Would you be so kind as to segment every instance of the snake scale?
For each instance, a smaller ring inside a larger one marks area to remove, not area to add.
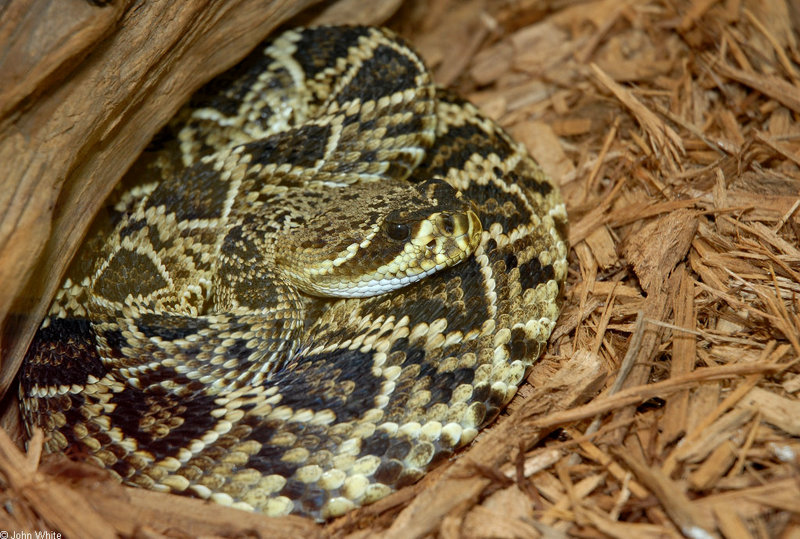
[[[543,348],[557,319],[566,271],[566,211],[556,187],[520,145],[466,101],[435,85],[419,56],[389,30],[366,27],[319,27],[290,30],[262,44],[238,65],[202,88],[155,139],[128,173],[76,257],[24,360],[20,388],[25,424],[46,432],[46,449],[97,463],[129,485],[190,495],[271,515],[299,514],[327,520],[418,480],[428,469],[471,441],[508,403]]]

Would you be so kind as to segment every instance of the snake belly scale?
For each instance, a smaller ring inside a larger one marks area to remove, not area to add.
[[[566,271],[566,212],[556,187],[520,145],[468,103],[435,85],[419,56],[390,31],[365,27],[322,27],[290,30],[260,46],[241,63],[200,90],[153,142],[127,175],[74,261],[24,360],[20,389],[26,427],[45,430],[47,451],[65,453],[102,465],[126,484],[195,496],[271,515],[300,514],[323,520],[376,500],[418,479],[431,467],[471,441],[508,403],[543,348],[557,319]]]

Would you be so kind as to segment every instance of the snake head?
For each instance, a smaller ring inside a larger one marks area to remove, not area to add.
[[[400,288],[462,261],[472,254],[480,243],[482,227],[474,206],[442,179],[432,179],[421,183],[378,182],[355,185],[332,191],[330,199],[323,202],[316,200],[318,211],[304,225],[292,231],[276,256],[277,265],[283,269],[284,276],[293,281],[298,288],[311,295],[339,297],[369,297]]]

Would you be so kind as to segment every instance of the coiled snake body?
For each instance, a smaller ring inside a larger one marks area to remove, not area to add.
[[[559,293],[566,273],[565,210],[556,188],[524,150],[470,104],[435,86],[418,56],[388,31],[363,27],[324,27],[289,31],[263,45],[232,70],[200,90],[127,174],[108,219],[100,219],[80,252],[26,356],[21,377],[22,411],[28,428],[42,427],[48,436],[47,449],[77,455],[106,467],[127,484],[196,496],[272,515],[295,513],[324,519],[376,500],[409,483],[469,441],[507,404],[545,344],[559,312]]]

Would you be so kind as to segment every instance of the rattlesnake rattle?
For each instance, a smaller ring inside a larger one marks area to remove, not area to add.
[[[127,484],[190,495],[270,515],[300,514],[323,520],[376,500],[420,478],[429,469],[474,439],[511,399],[555,327],[566,270],[566,213],[557,188],[520,145],[470,104],[434,84],[420,57],[389,30],[364,27],[321,27],[290,30],[262,44],[241,63],[200,90],[159,135],[130,171],[78,254],[26,356],[20,386],[23,416],[29,430],[40,426],[47,435],[46,450],[76,455],[102,466]]]

